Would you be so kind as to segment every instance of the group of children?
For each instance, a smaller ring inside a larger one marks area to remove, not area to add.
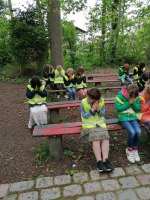
[[[74,76],[73,71],[73,69],[72,68],[68,68],[66,72],[62,69],[62,66],[58,65],[55,71],[51,65],[47,64],[44,68],[43,73],[44,79],[46,82],[46,86],[49,82],[53,91],[56,87],[56,89],[59,90],[60,84],[62,88],[67,90],[68,92],[68,97],[64,91],[64,97],[69,99],[67,100],[70,101],[72,95],[73,100],[75,100],[75,90],[76,88],[79,95],[79,99],[84,98],[86,94],[87,90],[86,81],[86,77],[84,73],[84,68],[82,67],[78,67]],[[57,96],[58,100],[60,98],[60,94],[58,91]]]
[[[100,172],[105,171],[109,171],[114,170],[114,168],[108,159],[109,151],[109,136],[104,116],[105,114],[105,107],[104,100],[101,96],[100,90],[97,88],[92,88],[87,91],[86,83],[86,79],[83,67],[80,67],[79,66],[74,76],[72,67],[65,72],[59,64],[54,72],[54,70],[51,65],[46,65],[43,72],[44,78],[46,85],[50,82],[52,89],[59,88],[60,83],[63,88],[69,92],[68,98],[69,102],[72,94],[75,101],[75,87],[78,91],[79,95],[83,97],[81,103],[81,110],[82,128],[81,135],[85,143],[92,143],[93,152],[97,161],[97,170]],[[138,80],[137,85],[132,83],[132,81],[129,77],[129,65],[127,64],[123,65],[118,71],[118,74],[121,81],[121,86],[123,86],[125,81],[126,80],[130,82],[126,88],[122,88],[118,94],[115,100],[115,105],[117,112],[118,116],[118,120],[121,124],[128,132],[128,146],[126,150],[127,159],[132,163],[139,162],[140,158],[137,150],[139,143],[141,135],[141,129],[137,120],[141,121],[142,125],[146,126],[149,122],[150,110],[150,96],[149,73],[145,72],[145,63],[140,61],[139,65],[134,68],[134,78]],[[30,109],[30,118],[28,126],[30,129],[35,123],[38,125],[43,124],[47,124],[47,116],[46,99],[47,91],[45,90],[45,86],[37,77],[33,77],[30,81],[27,87],[26,96],[27,96]],[[58,98],[60,97],[58,93]],[[64,96],[66,95],[64,92]]]

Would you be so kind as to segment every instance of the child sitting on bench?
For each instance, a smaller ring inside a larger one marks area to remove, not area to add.
[[[87,143],[92,142],[93,150],[95,156],[97,161],[97,170],[100,172],[113,170],[114,168],[110,163],[108,159],[109,149],[109,136],[105,121],[104,114],[105,116],[105,109],[104,100],[101,96],[100,90],[97,88],[92,88],[87,91],[87,95],[88,97],[82,100],[81,105],[81,109],[82,127],[81,136],[82,136],[85,143]],[[100,145],[100,141],[102,141],[101,144],[101,148]],[[102,156],[101,158],[101,154],[102,152]]]

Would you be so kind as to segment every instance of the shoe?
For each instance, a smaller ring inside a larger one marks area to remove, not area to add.
[[[72,108],[75,109],[75,107]]]
[[[64,98],[68,98],[68,96],[66,95],[64,95]]]
[[[134,159],[136,162],[140,162],[140,158],[138,152],[138,150],[133,150],[133,153]]]
[[[70,107],[67,107],[67,109],[70,109]]]
[[[114,170],[114,166],[112,166],[108,159],[104,159],[106,160],[102,163],[104,163],[106,167],[106,171],[109,171]]]
[[[99,162],[98,160],[97,166],[97,170],[100,172],[106,171],[107,168],[106,167],[102,160],[100,160]]]
[[[126,152],[127,158],[131,163],[135,163],[134,154],[133,156],[133,151],[128,151],[128,149],[126,149]]]
[[[60,97],[60,95],[57,95],[57,99],[61,98]]]

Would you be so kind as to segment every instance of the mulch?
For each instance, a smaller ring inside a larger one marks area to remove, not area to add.
[[[0,182],[1,184],[17,182],[26,180],[30,178],[35,179],[39,176],[42,175],[46,177],[51,176],[64,175],[65,171],[74,170],[82,170],[88,172],[92,170],[96,169],[96,161],[93,153],[91,144],[84,144],[80,135],[69,135],[63,136],[63,142],[64,150],[70,150],[77,157],[73,159],[72,156],[64,154],[62,158],[58,160],[52,159],[51,161],[47,161],[44,159],[41,160],[41,164],[40,166],[33,160],[36,155],[36,151],[32,151],[37,148],[37,144],[42,145],[45,139],[46,138],[32,138],[32,131],[28,129],[27,125],[29,118],[29,107],[27,101],[26,94],[25,96],[27,83],[19,84],[13,84],[6,82],[0,82]],[[119,130],[121,131],[110,132],[110,148],[109,159],[115,167],[124,167],[132,164],[127,161],[125,153],[127,137],[128,134],[126,130]],[[79,107],[74,109],[73,108],[69,109],[60,109],[60,117],[67,116],[66,122],[74,122],[81,121],[80,109]],[[142,139],[139,146],[139,151],[142,163],[150,163],[149,145]],[[115,105],[106,105],[105,108],[106,112],[105,117],[107,119],[116,118]],[[114,90],[113,95],[117,94],[119,90]],[[145,131],[142,127],[142,135],[146,134]],[[80,160],[76,159],[81,155],[83,156]]]

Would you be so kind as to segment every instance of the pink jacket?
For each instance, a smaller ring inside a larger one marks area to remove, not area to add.
[[[140,112],[143,113],[141,120],[141,122],[150,121],[150,105],[147,103],[146,103],[148,99],[147,98],[143,93],[139,93],[139,97],[140,96],[144,98],[140,98],[141,110]]]

